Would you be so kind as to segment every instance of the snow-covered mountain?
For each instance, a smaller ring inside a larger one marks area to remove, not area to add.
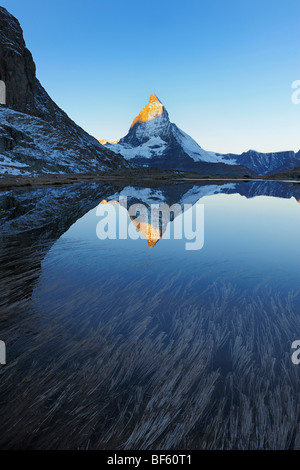
[[[108,148],[122,155],[128,160],[143,166],[154,166],[162,168],[169,168],[215,174],[250,174],[265,175],[295,168],[300,165],[300,152],[296,153],[291,151],[270,153],[263,153],[251,150],[240,155],[232,154],[223,154],[206,151],[194,140],[170,121],[168,113],[164,106],[156,96],[152,93],[148,103],[134,120],[127,135],[117,142],[101,141]]]
[[[156,95],[152,94],[148,103],[134,120],[127,135],[115,143],[102,140],[106,147],[113,151],[122,155],[128,160],[132,161],[136,164],[143,166],[154,166],[162,168],[172,168],[180,170],[201,171],[215,173],[245,174],[247,170],[237,164],[235,159],[228,156],[207,151],[201,148],[199,144],[174,124],[170,122],[168,112]]]
[[[5,8],[0,7],[0,80],[6,84],[6,104],[0,104],[0,175],[5,173],[17,175],[21,174],[32,175],[43,173],[76,173],[106,171],[116,168],[124,168],[130,166],[123,157],[112,152],[78,126],[53,102],[36,77],[36,68],[30,51],[26,48],[21,27],[17,19],[12,16]]]
[[[300,151],[296,153],[293,151],[284,151],[280,152],[266,153],[258,152],[254,150],[250,150],[239,155],[229,154],[228,153],[227,157],[252,170],[259,175],[263,175],[272,174],[288,170],[291,170],[300,165]]]

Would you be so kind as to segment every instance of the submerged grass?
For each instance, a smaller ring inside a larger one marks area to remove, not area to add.
[[[295,447],[299,417],[299,370],[291,361],[291,343],[299,331],[298,302],[296,292],[282,299],[265,286],[249,294],[229,284],[212,284],[204,291],[185,298],[177,288],[178,274],[162,283],[159,277],[150,286],[146,277],[124,285],[117,276],[92,285],[90,292],[86,285],[73,292],[72,303],[46,305],[34,305],[29,314],[18,315],[19,323],[11,321],[2,330],[13,352],[7,366],[0,370],[0,401],[1,405],[0,442],[2,448],[71,449],[284,449]],[[54,283],[47,287],[50,299],[62,286]],[[120,286],[117,298],[115,286]],[[169,306],[164,303],[166,298],[170,299]]]

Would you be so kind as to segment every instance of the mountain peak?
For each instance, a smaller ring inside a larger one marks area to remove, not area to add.
[[[150,121],[156,118],[164,113],[164,106],[156,96],[155,94],[151,94],[148,104],[147,104],[133,121],[131,127],[132,128],[137,124],[146,123],[144,122]]]
[[[149,99],[149,103],[154,102],[162,103],[160,101],[154,93],[152,93]]]

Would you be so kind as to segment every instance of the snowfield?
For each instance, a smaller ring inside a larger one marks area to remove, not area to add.
[[[160,133],[165,136],[165,129],[162,125],[162,121],[157,118],[142,124],[136,132],[137,139],[143,142],[139,145],[135,146],[122,140],[115,144],[106,142],[105,146],[114,152],[120,154],[128,160],[139,158],[144,158],[149,160],[149,165],[151,165],[151,158],[159,156],[163,156],[168,149],[169,144],[167,136],[166,138],[156,135]],[[173,137],[184,152],[196,162],[223,163],[230,165],[238,165],[236,159],[217,154],[213,152],[206,151],[200,147],[200,145],[187,134],[181,130],[173,123],[169,123],[169,127]]]

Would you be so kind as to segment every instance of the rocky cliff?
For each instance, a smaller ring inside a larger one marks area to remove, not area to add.
[[[128,163],[120,156],[104,148],[101,144],[72,121],[52,100],[42,86],[36,76],[36,68],[31,53],[26,47],[21,27],[17,19],[12,16],[5,8],[0,7],[0,79],[6,84],[6,106],[0,105],[0,173],[18,174],[88,172],[105,171],[116,168],[129,167]]]

